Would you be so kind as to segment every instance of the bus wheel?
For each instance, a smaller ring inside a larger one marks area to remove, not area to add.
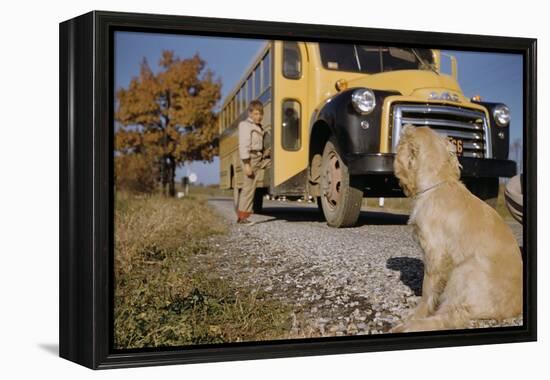
[[[348,169],[337,149],[334,140],[330,139],[326,144],[323,152],[321,172],[321,203],[323,212],[329,226],[336,227],[347,227],[355,224],[359,216],[363,194],[361,190],[350,186],[350,177]]]
[[[318,211],[322,216],[324,213],[322,203],[322,198],[320,197],[316,197],[316,202]]]
[[[262,189],[256,189],[254,194],[253,203],[253,213],[261,213],[263,209],[263,198],[266,192]]]

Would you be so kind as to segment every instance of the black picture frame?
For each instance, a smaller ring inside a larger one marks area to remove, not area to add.
[[[537,336],[536,268],[537,215],[536,158],[537,125],[536,39],[396,30],[214,18],[94,11],[60,23],[60,288],[60,356],[90,368],[95,369],[315,355],[534,341]],[[515,327],[433,332],[275,341],[117,352],[111,349],[113,325],[111,316],[113,293],[113,131],[113,33],[119,30],[194,35],[297,40],[308,39],[346,42],[395,43],[413,46],[489,52],[517,53],[523,56],[524,212],[524,305],[523,326]]]

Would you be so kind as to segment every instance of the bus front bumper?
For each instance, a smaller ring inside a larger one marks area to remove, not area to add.
[[[477,178],[482,177],[486,178],[505,177],[511,177],[516,175],[517,167],[515,162],[511,160],[493,159],[482,159],[466,157],[459,157],[459,161],[462,166],[461,173],[461,177],[472,177]],[[383,175],[388,175],[393,174],[393,165],[395,154],[389,154],[378,153],[374,154],[351,154],[345,156],[349,171],[352,176],[359,175],[370,175],[374,174]]]

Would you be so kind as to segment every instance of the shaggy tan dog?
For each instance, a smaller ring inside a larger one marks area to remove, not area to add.
[[[409,221],[414,228],[414,234],[424,252],[424,275],[421,301],[409,318],[394,328],[391,332],[401,332],[467,328],[471,319],[502,319],[517,316],[522,313],[522,260],[518,244],[511,231],[494,209],[470,193],[460,181],[460,167],[453,145],[428,127],[416,127],[408,125],[403,129],[398,146],[394,167],[395,173],[406,195],[413,198],[413,208]]]

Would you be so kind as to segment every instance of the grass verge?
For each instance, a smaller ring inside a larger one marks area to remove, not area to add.
[[[114,323],[115,348],[123,349],[264,340],[283,336],[290,327],[289,311],[285,305],[268,300],[260,293],[237,291],[234,285],[196,267],[191,268],[188,259],[193,255],[209,252],[214,249],[206,238],[227,233],[227,227],[209,207],[204,196],[190,196],[184,199],[173,199],[158,195],[138,197],[118,192],[115,207],[115,290]]]

